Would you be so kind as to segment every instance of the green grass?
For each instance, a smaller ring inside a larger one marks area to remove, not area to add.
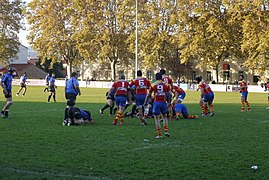
[[[47,94],[42,92],[43,87],[28,87],[29,91],[25,97],[14,97],[10,113],[10,119],[0,119],[0,179],[138,179],[269,179],[269,148],[268,144],[269,130],[269,112],[265,110],[267,103],[267,94],[250,93],[249,95],[252,111],[241,113],[240,93],[215,93],[215,114],[214,118],[206,117],[201,117],[197,120],[186,120],[174,121],[169,124],[169,130],[172,137],[157,140],[153,138],[156,134],[153,120],[149,120],[150,124],[146,126],[141,126],[137,119],[126,119],[123,126],[112,126],[113,117],[108,117],[108,109],[102,118],[99,114],[99,110],[105,103],[104,95],[107,89],[82,89],[82,96],[78,97],[77,106],[85,108],[92,112],[96,124],[83,126],[63,127],[62,122],[65,105],[65,101],[63,93],[63,88],[59,87],[57,91],[57,103],[46,103]],[[198,102],[200,93],[188,91],[185,102],[191,114],[200,114]],[[258,165],[259,169],[255,171],[251,170],[251,165]],[[15,86],[13,94],[19,88]],[[0,105],[4,106],[4,97]],[[144,138],[150,141],[144,143]]]

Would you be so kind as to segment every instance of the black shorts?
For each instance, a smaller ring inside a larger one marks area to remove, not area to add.
[[[20,83],[20,87],[25,88],[26,86],[26,84],[24,83]]]
[[[50,86],[49,89],[50,92],[55,92],[56,90],[55,91],[55,86]]]
[[[71,93],[67,93],[66,92],[65,97],[67,101],[67,105],[70,106],[74,106],[76,102],[76,97],[77,95]]]
[[[12,96],[12,92],[9,90],[6,91],[9,93],[5,94],[4,94],[5,98],[11,98]],[[2,92],[4,93],[4,91]]]

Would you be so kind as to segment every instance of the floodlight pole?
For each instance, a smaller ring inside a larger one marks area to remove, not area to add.
[[[135,39],[136,46],[135,55],[136,53],[135,60],[135,78],[137,78],[138,64],[138,0],[136,0],[136,41]]]

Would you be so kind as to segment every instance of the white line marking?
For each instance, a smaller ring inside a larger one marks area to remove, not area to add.
[[[86,176],[75,174],[68,173],[62,172],[51,172],[53,171],[47,172],[49,171],[41,172],[29,170],[17,169],[19,168],[4,167],[6,168],[0,168],[1,170],[6,171],[11,171],[20,174],[32,175],[36,175],[41,176],[39,175],[54,177],[72,178],[87,179],[97,179],[95,180],[104,179],[109,179],[106,177],[102,177],[90,176]]]

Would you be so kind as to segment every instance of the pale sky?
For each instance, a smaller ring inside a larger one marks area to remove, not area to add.
[[[23,21],[27,24],[25,24],[26,28],[26,30],[20,30],[19,35],[19,40],[21,44],[27,47],[30,46],[26,39],[26,37],[29,33],[28,30],[29,26],[26,21],[26,19]],[[32,1],[33,0],[22,0],[27,3],[28,3]]]

